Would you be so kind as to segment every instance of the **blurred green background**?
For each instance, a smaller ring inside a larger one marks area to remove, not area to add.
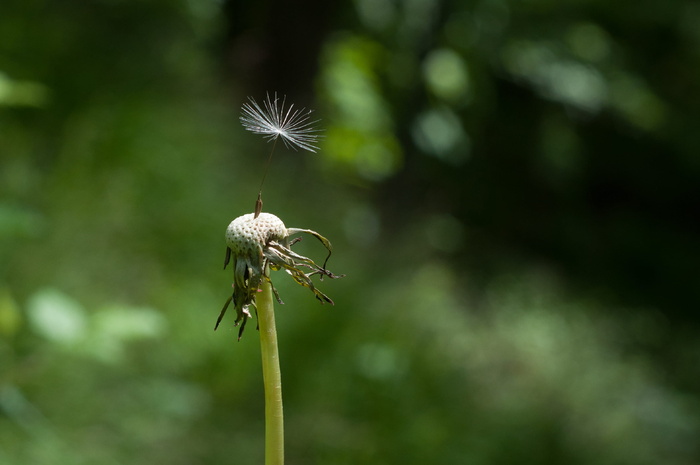
[[[277,149],[265,187],[265,210],[280,216],[288,226],[315,229],[335,244],[329,268],[348,277],[319,284],[337,305],[323,306],[282,272],[272,277],[286,304],[277,307],[289,464],[700,464],[700,284],[698,260],[700,256],[700,6],[689,0],[659,2],[466,0],[245,1],[225,0],[3,0],[0,6],[0,464],[263,464],[263,399],[258,337],[250,325],[240,343],[230,315],[215,334],[213,324],[231,288],[230,270],[222,271],[225,228],[234,217],[251,212],[270,145],[239,126],[239,107],[248,97],[278,91],[297,105],[314,109],[325,135],[318,154]],[[325,252],[314,239],[305,239],[298,250],[320,260]]]

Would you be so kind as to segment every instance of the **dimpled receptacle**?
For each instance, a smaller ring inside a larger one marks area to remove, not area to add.
[[[280,242],[284,241],[288,235],[287,230],[283,222],[275,215],[268,213],[260,213],[256,219],[252,213],[237,217],[229,225],[226,231],[226,242],[228,247],[230,247],[234,255],[241,256],[253,256],[261,254],[264,247],[272,240]]]

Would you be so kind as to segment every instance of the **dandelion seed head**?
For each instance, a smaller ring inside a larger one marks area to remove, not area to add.
[[[239,217],[231,222],[226,231],[226,238],[227,246],[231,248],[234,254],[240,255],[247,254],[252,257],[262,254],[262,249],[272,240],[283,241],[288,235],[287,230],[284,224],[277,216],[267,213],[261,213],[256,219],[253,214],[247,214]]]
[[[294,109],[293,103],[285,109],[286,97],[278,98],[276,92],[272,98],[268,93],[261,107],[251,96],[248,103],[243,104],[240,119],[241,123],[246,130],[259,134],[269,141],[281,138],[286,146],[295,150],[298,148],[314,152],[318,149],[317,143],[320,136],[320,130],[312,126],[319,121],[310,119],[312,111],[304,108]]]
[[[231,296],[226,302],[217,320],[215,328],[218,327],[230,303],[233,303],[236,313],[235,326],[240,325],[239,340],[248,318],[252,317],[249,307],[254,304],[261,285],[264,281],[272,285],[269,270],[283,270],[292,277],[296,283],[311,290],[319,302],[333,304],[332,300],[317,288],[311,278],[316,275],[331,278],[339,278],[344,275],[335,275],[325,268],[325,261],[321,267],[311,259],[292,251],[291,247],[296,241],[290,241],[290,236],[302,233],[310,234],[318,239],[328,251],[327,261],[332,249],[330,242],[324,237],[312,230],[295,228],[286,228],[282,220],[273,214],[262,212],[258,215],[247,214],[234,219],[229,225],[226,231],[227,254],[224,267],[232,260],[234,275],[233,291]],[[281,303],[277,290],[272,286],[274,294]]]

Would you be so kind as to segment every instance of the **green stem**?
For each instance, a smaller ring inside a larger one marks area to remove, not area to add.
[[[265,448],[265,465],[284,465],[284,436],[282,390],[277,339],[272,291],[271,284],[264,279],[260,291],[256,297],[256,305],[259,324],[265,397],[265,421],[266,425]]]

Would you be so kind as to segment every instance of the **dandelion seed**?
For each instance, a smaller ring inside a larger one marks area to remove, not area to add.
[[[281,138],[286,146],[295,150],[298,148],[314,152],[318,149],[317,142],[320,137],[319,130],[312,126],[319,120],[310,120],[311,111],[304,108],[295,110],[293,104],[285,109],[286,96],[280,100],[275,92],[273,99],[268,93],[262,107],[250,96],[249,103],[243,104],[240,120],[245,129],[257,134],[261,134],[265,138],[271,141]]]

